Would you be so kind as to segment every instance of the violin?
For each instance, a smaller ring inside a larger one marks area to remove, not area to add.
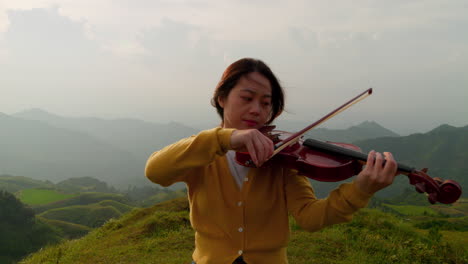
[[[282,131],[274,131],[275,126],[265,126],[259,130],[270,138],[275,145],[275,150],[272,157],[261,166],[264,167],[270,166],[273,164],[280,164],[280,166],[297,170],[299,175],[303,175],[315,180],[326,182],[336,182],[348,179],[356,175],[361,171],[367,160],[367,154],[361,153],[359,147],[348,143],[330,142],[326,142],[313,139],[309,139],[303,140],[302,138],[305,133],[322,122],[342,111],[372,93],[372,87],[363,93],[352,99],[319,120],[300,131],[294,134]],[[410,184],[415,186],[416,191],[428,194],[428,201],[432,204],[439,202],[445,204],[451,204],[455,202],[460,198],[462,191],[461,187],[456,181],[450,180],[443,180],[439,178],[431,178],[427,173],[428,169],[426,168],[419,170],[403,164],[398,163],[398,173],[408,176]],[[236,161],[243,166],[252,167],[256,167],[248,152],[236,152]]]

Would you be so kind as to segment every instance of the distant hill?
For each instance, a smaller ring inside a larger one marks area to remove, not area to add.
[[[69,193],[92,192],[114,193],[117,192],[114,188],[108,186],[106,182],[90,177],[80,177],[78,178],[72,178],[56,183],[55,187],[61,190]]]
[[[25,189],[37,188],[41,188],[48,189],[46,188],[51,188],[55,185],[52,182],[48,181],[35,180],[27,177],[22,176],[0,175],[0,190],[3,190],[7,191],[11,193],[15,193],[18,191]]]
[[[198,130],[189,127],[175,122],[164,124],[152,123],[136,119],[116,119],[112,120],[90,117],[65,117],[50,113],[36,108],[14,114],[13,116],[29,120],[38,120],[59,128],[62,128],[85,133],[101,140],[115,147],[133,154],[134,158],[144,164],[151,153],[165,146],[178,140],[192,135],[198,133]]]
[[[56,181],[64,180],[69,178],[89,176],[102,179],[116,186],[126,187],[131,181],[135,184],[146,182],[143,172],[144,170],[130,153],[85,133],[62,128],[58,128],[41,121],[23,119],[11,116],[1,115],[0,120],[0,170],[5,173],[30,177],[34,179]]]
[[[337,129],[317,128],[307,132],[304,138],[312,138],[320,140],[338,142],[343,142],[348,143],[360,140],[362,140],[383,137],[398,137],[398,134],[388,129],[383,127],[377,123],[373,121],[366,121],[358,125],[350,127],[346,129]]]
[[[459,182],[466,189],[468,185],[468,126],[460,127],[455,127],[447,125],[442,125],[424,134],[418,133],[403,137],[388,137],[366,140],[355,142],[355,144],[361,147],[365,153],[373,149],[380,151],[390,151],[398,162],[418,169],[429,168],[428,174],[432,177],[439,177],[445,179],[451,179]],[[396,189],[403,190],[402,186],[408,186],[408,182],[407,177],[401,175],[392,188],[382,191],[382,194],[393,196]],[[464,191],[464,198],[468,194],[467,190]]]
[[[144,168],[148,157],[155,151],[182,138],[197,134],[197,130],[177,123],[161,124],[151,123],[133,119],[122,119],[110,120],[95,118],[76,118],[64,117],[49,113],[40,109],[32,109],[11,115],[0,114],[0,146],[0,173],[5,173],[25,176],[40,180],[61,181],[71,178],[90,177],[101,179],[109,183],[111,187],[126,189],[129,185],[134,186],[153,185],[144,176]]]

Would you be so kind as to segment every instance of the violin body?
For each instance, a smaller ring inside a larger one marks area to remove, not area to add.
[[[359,173],[362,169],[362,165],[357,160],[343,156],[330,154],[325,152],[309,148],[303,145],[303,139],[286,148],[262,165],[262,167],[268,167],[274,164],[279,164],[283,167],[297,170],[299,174],[318,181],[327,182],[337,182],[345,180]],[[244,152],[236,152],[236,161],[243,166],[251,167],[255,167],[248,153]],[[347,148],[360,152],[360,148],[352,144],[332,142],[327,142],[343,148]],[[291,133],[280,131],[271,131],[275,134],[270,134],[271,137],[275,138],[274,143],[278,143],[278,135],[280,139]]]
[[[332,142],[326,142],[310,139],[305,140],[299,139],[294,143],[289,145],[283,149],[262,165],[262,167],[267,167],[273,164],[278,164],[283,167],[297,170],[299,175],[303,175],[315,180],[325,182],[336,182],[348,179],[358,174],[361,170],[367,159],[367,155],[361,152],[359,147],[351,144]],[[439,178],[432,178],[427,175],[427,169],[417,170],[406,165],[398,164],[398,172],[408,176],[410,184],[415,186],[416,190],[419,192],[428,194],[428,199],[430,203],[441,202],[439,203],[450,204],[458,200],[462,193],[461,187],[457,182],[450,180],[443,180]],[[271,127],[260,130],[272,139],[274,144],[280,144],[284,137],[288,137],[291,133],[280,131],[273,131]],[[236,152],[236,161],[243,166],[251,167],[255,167],[250,157],[249,153],[241,152]]]

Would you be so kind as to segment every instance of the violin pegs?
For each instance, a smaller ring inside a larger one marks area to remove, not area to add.
[[[423,168],[421,171],[425,173],[427,173],[428,169],[429,168]]]
[[[433,180],[437,182],[439,185],[439,186],[443,184],[444,180],[438,177],[434,177]]]

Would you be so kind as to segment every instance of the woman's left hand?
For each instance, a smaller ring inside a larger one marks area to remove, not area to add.
[[[369,151],[367,162],[364,169],[359,173],[355,181],[359,189],[364,192],[369,194],[373,194],[378,191],[392,184],[394,179],[397,174],[397,168],[398,166],[391,153],[387,152],[383,153],[385,157],[382,156],[382,154],[374,151]]]

